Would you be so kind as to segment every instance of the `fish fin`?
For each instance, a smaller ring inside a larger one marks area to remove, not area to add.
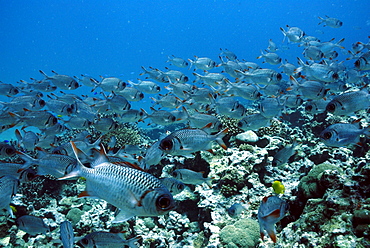
[[[109,162],[108,158],[107,158],[105,149],[104,149],[103,145],[100,145],[99,155],[98,155],[97,159],[92,162],[91,165],[92,168],[96,167],[101,164],[104,163]]]
[[[142,241],[142,236],[138,236],[134,237],[130,239],[126,240],[125,245],[130,247],[131,248],[137,248],[141,247],[136,243],[139,242],[141,239]]]
[[[57,179],[60,180],[64,180],[81,176],[80,173],[80,167],[84,167],[84,166],[80,160],[78,156],[78,153],[82,153],[82,151],[76,147],[75,143],[72,141],[70,141],[70,143],[72,147],[73,151],[79,166],[77,166],[75,170],[74,170],[68,174],[60,178]]]
[[[227,146],[226,145],[222,139],[226,134],[228,132],[228,128],[225,129],[216,134],[216,139],[215,139],[218,144],[225,150],[227,150]]]
[[[274,243],[278,242],[277,241],[276,232],[274,225],[275,224],[268,224],[270,225],[265,225],[265,229],[267,232],[269,236],[273,242]]]
[[[127,211],[123,211],[121,209],[116,217],[115,215],[115,219],[111,222],[114,223],[118,223],[126,221],[132,218],[133,217],[135,217],[135,214],[131,213]]]
[[[216,155],[215,154],[212,149],[208,149],[207,151],[211,153],[212,155]]]
[[[78,198],[87,197],[93,197],[87,192],[89,191],[82,191],[78,196]]]
[[[280,216],[280,209],[277,209],[270,214],[267,216],[270,217],[279,218]]]

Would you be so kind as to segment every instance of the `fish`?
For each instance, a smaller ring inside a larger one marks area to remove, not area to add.
[[[140,110],[133,109],[129,109],[121,113],[118,118],[119,121],[125,123],[129,122],[129,123],[141,121],[144,117],[144,112]]]
[[[169,81],[182,83],[186,83],[189,79],[186,75],[179,71],[174,70],[170,70],[168,71],[163,73],[164,76],[168,78]]]
[[[181,105],[183,101],[181,99],[174,95],[170,93],[169,93],[165,95],[163,95],[159,94],[160,98],[159,99],[151,98],[154,102],[156,104],[157,104],[161,105],[161,107],[166,108],[171,108],[169,109],[175,108],[179,108]]]
[[[146,150],[145,155],[142,160],[139,166],[145,170],[147,170],[151,167],[150,166],[159,164],[162,159],[164,156],[165,155],[162,149],[159,148],[159,141],[156,141]]]
[[[114,119],[107,117],[102,117],[95,120],[92,125],[97,130],[103,133],[107,133],[115,130],[119,128],[119,123],[114,120]]]
[[[256,58],[259,59],[263,58],[265,63],[271,64],[272,65],[276,65],[280,64],[282,59],[281,60],[280,56],[275,53],[271,52],[263,53],[262,49],[261,51],[261,55]]]
[[[173,196],[174,195],[181,193],[185,188],[185,184],[179,180],[178,180],[174,178],[160,178],[161,181],[164,186],[166,186]]]
[[[22,172],[23,172],[33,164],[25,163],[18,163],[2,161],[0,159],[0,177],[8,175],[18,179],[20,179],[23,174]]]
[[[237,56],[235,55],[236,54],[227,49],[224,49],[220,48],[221,51],[220,56],[224,56],[225,57],[229,60],[235,60],[233,61],[237,60]]]
[[[163,110],[155,110],[155,109],[151,107],[150,109],[153,111],[151,114],[149,114],[143,109],[140,110],[146,115],[144,118],[144,119],[148,117],[150,118],[152,122],[159,125],[163,125],[163,126],[172,124],[176,121],[176,117],[174,115],[167,111]]]
[[[268,85],[271,84],[276,84],[282,80],[282,75],[279,73],[271,69],[256,69],[251,72],[246,72],[238,71],[244,76],[241,78],[245,78],[251,80],[253,83],[258,84]]]
[[[367,51],[367,52],[363,54],[356,60],[354,64],[357,69],[361,71],[368,70],[370,70],[370,51]]]
[[[259,111],[260,109],[260,114],[264,116],[266,118],[272,118],[281,114],[281,112],[285,105],[285,103],[281,103],[279,99],[280,98],[273,98],[269,97],[261,100],[258,106]]]
[[[181,129],[173,132],[166,137],[161,140],[159,146],[165,153],[172,155],[188,155],[195,152],[203,150],[207,150],[212,152],[212,142],[215,141],[224,149],[228,149],[222,139],[227,133],[228,129],[225,129],[213,135],[208,134],[204,129],[211,127],[208,125],[202,129],[192,128],[194,129]]]
[[[47,111],[33,111],[27,110],[23,116],[21,116],[15,113],[11,112],[9,112],[10,115],[14,117],[18,120],[23,122],[30,126],[33,126],[41,129],[53,126],[58,122],[57,118],[51,113]]]
[[[326,26],[334,28],[338,28],[342,27],[343,23],[343,22],[336,18],[334,18],[326,16],[326,18],[323,18],[319,16],[318,18],[322,21],[317,25],[324,24],[323,26],[325,27]]]
[[[201,81],[205,84],[209,86],[212,86],[217,87],[221,85],[225,82],[226,78],[225,76],[219,73],[209,73],[209,72],[204,75],[200,75],[200,74],[194,72],[193,74],[196,78],[197,79],[193,81],[196,82]]]
[[[296,152],[296,147],[298,146],[298,142],[297,142],[294,140],[292,144],[286,146],[280,150],[275,154],[272,162],[272,166],[281,166],[287,163],[291,156],[292,157]]]
[[[289,76],[294,75],[296,70],[296,66],[290,63],[285,59],[285,63],[281,63],[281,66],[280,64],[279,68],[283,68],[283,73]]]
[[[274,181],[272,184],[273,192],[276,194],[284,194],[285,192],[285,187],[281,181]]]
[[[61,100],[53,99],[51,99],[46,102],[46,107],[51,111],[57,115],[69,115],[74,114],[76,110],[76,106],[74,104],[70,104]]]
[[[271,40],[273,39],[269,39],[269,44],[267,50],[272,53],[276,52],[278,50],[276,44]]]
[[[228,88],[227,86],[226,92],[232,96],[238,96],[248,100],[252,100],[252,101],[260,99],[260,98],[262,95],[259,91],[259,90],[256,86],[252,84],[248,84],[243,82],[233,83],[228,80],[225,80],[226,83],[227,81]]]
[[[327,146],[332,147],[345,147],[354,144],[360,144],[360,135],[364,135],[368,137],[370,136],[370,127],[361,128],[359,121],[354,123],[339,123],[333,124],[329,126],[322,131],[319,136],[320,140]]]
[[[265,230],[269,236],[274,243],[278,242],[277,241],[276,233],[275,224],[282,219],[285,215],[289,207],[288,203],[283,200],[277,196],[271,195],[272,196],[264,197],[261,202],[258,211],[258,220],[259,222],[261,239],[264,240]]]
[[[120,79],[116,77],[106,77],[108,78],[103,78],[101,82],[99,82],[96,80],[92,78],[91,79],[92,81],[95,85],[91,91],[92,92],[94,92],[98,87],[107,92],[117,91],[121,91],[125,89],[127,84]]]
[[[242,117],[245,116],[246,110],[246,108],[238,101],[231,97],[222,97],[217,99],[216,104],[216,110],[218,114],[225,115],[231,118],[238,119],[244,118]]]
[[[99,157],[91,163],[91,168],[85,167],[77,157],[80,152],[72,141],[70,141],[78,163],[77,168],[66,176],[59,178],[59,181],[82,176],[86,179],[86,190],[79,195],[79,197],[96,197],[104,200],[113,205],[121,210],[115,218],[114,223],[125,221],[135,216],[157,216],[165,214],[174,209],[175,203],[171,194],[167,188],[155,177],[141,170],[127,166],[116,165],[108,162],[108,159],[103,148],[100,149]]]
[[[169,62],[173,65],[180,68],[185,68],[189,66],[189,63],[185,60],[179,57],[175,57],[173,54],[171,58],[171,56],[168,56],[168,58],[167,62]]]
[[[79,239],[78,243],[81,247],[88,248],[119,248],[127,246],[131,248],[138,248],[140,247],[137,243],[142,240],[142,236],[137,236],[126,240],[123,233],[115,233],[100,231],[96,231],[98,232],[93,232],[87,235],[80,240]]]
[[[38,158],[33,158],[27,154],[17,151],[18,156],[19,156],[24,160],[26,165],[37,165],[37,175],[51,175],[57,178],[67,175],[77,167],[77,160],[73,157],[66,155],[54,154],[50,154],[45,151],[38,149]]]
[[[31,235],[32,236],[34,236],[41,233],[46,234],[46,232],[50,231],[50,227],[44,222],[43,218],[29,215],[24,215],[16,219],[16,223],[19,229]]]
[[[81,117],[77,116],[71,116],[68,120],[64,120],[64,123],[68,125],[69,128],[80,129],[86,129],[92,125],[92,122],[86,118]]]
[[[137,102],[143,99],[144,98],[144,94],[139,90],[133,87],[126,86],[123,90],[117,91],[115,91],[115,93],[122,96],[128,100],[129,101]]]
[[[315,63],[309,64],[310,65],[304,63],[300,58],[296,58],[298,59],[298,63],[300,67],[296,69],[296,72],[301,72],[301,71],[305,72],[310,79],[316,80],[329,83],[332,82],[336,81],[339,77],[338,73],[332,70],[328,65],[324,64]]]
[[[227,209],[227,212],[229,216],[233,218],[237,218],[243,211],[248,210],[247,207],[247,206],[248,205],[239,203],[235,203]]]
[[[310,45],[306,47],[303,52],[303,56],[307,59],[317,61],[321,60],[324,56],[324,54],[319,47]]]
[[[296,27],[291,27],[287,25],[286,26],[288,29],[285,31],[281,26],[280,29],[284,36],[284,40],[286,36],[290,42],[294,43],[298,43],[302,41],[305,35],[305,31],[304,33],[300,28]]]
[[[74,235],[73,228],[71,222],[67,221],[65,221],[60,224],[60,238],[62,242],[63,246],[63,248],[73,248],[74,246]]]
[[[23,96],[18,96],[12,97],[10,102],[0,102],[5,107],[9,110],[12,111],[23,111],[24,109],[35,110],[39,110],[43,108],[46,104],[45,99],[44,101],[41,97],[30,95],[21,95]]]
[[[333,97],[326,107],[326,111],[335,115],[349,115],[360,110],[366,109],[366,108],[370,107],[370,94],[364,89],[361,90],[348,92],[346,92],[341,94]]]
[[[150,67],[151,70],[147,70],[145,67],[141,66],[141,67],[144,71],[145,72],[139,75],[147,74],[149,75],[149,79],[150,78],[157,81],[158,82],[164,83],[168,83],[169,81],[168,77],[164,74],[164,72],[158,69]]]
[[[177,169],[172,172],[172,176],[176,179],[180,181],[185,184],[190,184],[195,185],[205,183],[211,188],[212,186],[212,178],[207,178],[203,177],[203,172],[198,172],[187,169]]]
[[[193,64],[197,69],[203,70],[205,70],[207,71],[212,69],[216,67],[216,62],[209,58],[205,57],[199,57],[195,56],[195,60],[188,59],[188,60],[191,64],[190,69]]]
[[[312,114],[322,113],[326,111],[326,107],[330,101],[329,99],[321,99],[317,100],[307,101],[305,104],[305,111]]]
[[[222,57],[219,57],[222,63],[216,67],[223,66],[224,68],[224,72],[228,73],[230,76],[235,78],[239,77],[239,71],[241,71],[243,70],[242,66],[238,62],[229,60],[225,62],[225,61],[222,60]]]
[[[20,91],[19,89],[11,84],[4,83],[0,82],[0,95],[7,96],[12,96],[17,95]]]
[[[293,76],[290,76],[290,80],[294,86],[292,87],[297,87],[297,91],[298,89],[301,94],[299,94],[305,98],[315,100],[321,99],[325,97],[329,89],[326,88],[324,84],[318,81],[307,80],[299,83]]]
[[[271,119],[266,117],[260,113],[258,113],[254,114],[248,115],[239,120],[237,124],[238,128],[239,128],[245,131],[252,130],[257,130],[262,127],[269,126]]]
[[[18,140],[18,144],[19,148],[21,145],[25,150],[32,151],[35,149],[36,145],[39,141],[39,138],[37,134],[32,131],[27,131],[23,130],[23,136],[21,133],[18,128],[15,131],[15,135]]]
[[[72,77],[67,75],[63,75],[59,74],[54,71],[51,71],[56,75],[50,76],[49,76],[46,74],[41,70],[39,70],[40,73],[45,76],[45,80],[52,82],[54,85],[61,89],[66,90],[72,90],[76,89],[80,87],[79,83]]]
[[[221,130],[222,128],[222,124],[221,122],[216,116],[208,114],[204,114],[195,112],[190,114],[186,109],[187,108],[183,107],[183,111],[185,112],[187,116],[186,119],[190,122],[190,126],[193,128],[201,128],[211,123],[211,125],[209,125],[208,130],[210,132],[217,132]]]
[[[16,194],[20,183],[18,178],[15,177],[11,175],[3,175],[5,176],[0,176],[0,196],[1,200],[0,205],[0,210],[5,209],[7,210],[12,218],[14,218],[14,215],[12,210],[10,206],[10,204],[14,195]]]
[[[155,94],[161,91],[161,87],[156,83],[151,81],[145,81],[138,79],[138,83],[136,84],[130,81],[129,81],[134,87],[143,92],[149,94]]]

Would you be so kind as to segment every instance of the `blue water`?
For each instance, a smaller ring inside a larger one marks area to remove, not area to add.
[[[192,1],[63,1],[5,1],[0,1],[1,30],[0,63],[0,80],[7,83],[14,83],[21,79],[26,80],[31,77],[42,79],[42,75],[37,71],[41,69],[50,74],[52,69],[62,74],[78,76],[82,73],[94,76],[119,76],[124,80],[137,78],[142,71],[141,66],[150,66],[165,69],[167,56],[172,54],[185,58],[191,58],[195,55],[206,56],[218,61],[219,48],[227,48],[248,61],[255,61],[261,50],[266,48],[271,37],[279,46],[284,36],[278,28],[287,25],[299,27],[310,35],[317,36],[324,42],[334,37],[346,39],[343,45],[349,50],[352,43],[360,40],[366,42],[370,31],[369,20],[370,6],[368,1],[294,1],[222,1],[218,0]],[[340,29],[318,26],[318,16],[338,17],[344,24]],[[294,50],[278,51],[282,57],[295,64],[298,54]]]

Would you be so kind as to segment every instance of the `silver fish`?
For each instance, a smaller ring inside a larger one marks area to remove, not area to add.
[[[16,225],[17,223],[18,228],[32,236],[36,235],[41,233],[46,234],[47,231],[51,231],[50,230],[49,226],[46,225],[44,221],[41,217],[37,217],[28,215],[23,215],[16,220]]]
[[[344,147],[349,145],[358,143],[360,140],[360,135],[370,136],[370,131],[369,127],[364,128],[360,128],[359,123],[338,123],[329,126],[320,133],[319,137],[322,142],[326,145],[332,147]]]
[[[361,90],[357,91],[347,92],[336,96],[330,101],[326,107],[326,111],[335,115],[348,115],[350,114],[367,108],[370,107],[370,94],[365,90]]]
[[[16,193],[18,189],[19,184],[19,180],[16,178],[10,175],[0,176],[0,196],[1,200],[0,205],[0,210],[5,209],[8,211],[12,218],[14,218],[13,212],[11,208],[10,209],[10,204],[12,200],[12,198]]]
[[[95,129],[103,133],[105,133],[113,131],[119,128],[119,123],[118,123],[114,120],[111,118],[107,117],[104,117],[96,119],[92,125],[93,127],[94,125]]]
[[[153,123],[160,125],[168,125],[172,124],[176,121],[176,117],[174,115],[167,111],[163,110],[155,110],[155,109],[151,107],[151,110],[154,111],[150,114],[149,114],[143,109],[141,109],[142,113],[143,111],[145,115],[150,118]]]
[[[305,48],[303,52],[303,56],[307,59],[317,61],[321,60],[324,56],[324,53],[318,47],[310,45]]]
[[[261,55],[256,58],[259,59],[263,58],[265,63],[270,63],[268,64],[275,65],[280,64],[282,59],[281,60],[280,56],[275,53],[269,52],[265,53],[264,54],[262,50],[261,51]]]
[[[159,92],[160,92],[161,88],[157,83],[150,81],[145,81],[138,79],[138,83],[136,84],[130,81],[129,82],[135,87],[139,90],[145,93],[150,94],[155,94]]]
[[[218,66],[222,66],[224,67],[224,71],[230,75],[232,77],[236,78],[240,75],[238,71],[242,71],[243,69],[241,65],[237,62],[229,60],[229,61],[224,62],[220,56],[220,58],[222,63]]]
[[[300,66],[296,71],[299,72],[303,71],[307,73],[307,76],[317,80],[319,81],[328,82],[332,82],[336,81],[339,77],[337,72],[333,71],[328,65],[316,63],[313,63],[309,65],[305,64],[300,58],[298,58],[298,62]]]
[[[261,115],[262,115],[266,118],[271,118],[280,115],[285,105],[285,103],[281,103],[279,99],[277,98],[265,98],[261,100],[258,106],[258,108],[260,111]]]
[[[272,195],[267,197],[264,197],[260,204],[258,211],[258,219],[260,227],[260,233],[262,241],[264,237],[265,230],[274,243],[276,243],[277,239],[276,235],[275,224],[282,219],[285,215],[289,207],[288,203],[283,200],[277,196]]]
[[[44,128],[53,126],[58,122],[56,117],[52,114],[46,111],[26,111],[24,116],[21,116],[17,114],[13,113],[10,112],[9,114],[17,119],[26,123],[27,125],[32,126],[39,128]]]
[[[185,187],[184,183],[174,178],[160,178],[160,182],[161,181],[163,185],[167,187],[171,193],[171,194],[175,195],[181,193],[185,188]]]
[[[238,101],[231,97],[221,97],[217,99],[216,105],[216,109],[218,114],[225,115],[231,118],[238,119],[242,118],[245,114],[246,112],[246,108]]]
[[[354,64],[357,69],[362,71],[365,70],[370,70],[370,51],[367,51],[367,52],[363,54],[356,60]]]
[[[164,76],[169,78],[167,79],[173,82],[186,83],[189,79],[186,75],[179,71],[172,70],[168,70],[170,71],[164,72]]]
[[[202,172],[198,172],[187,169],[177,169],[172,172],[172,176],[176,179],[184,183],[185,184],[190,184],[195,185],[205,183],[210,187],[212,187],[212,179],[210,178],[204,178]]]
[[[131,248],[138,248],[141,247],[137,244],[142,238],[141,236],[137,236],[133,238],[129,239],[126,240],[123,233],[114,233],[99,231],[97,232],[93,232],[87,235],[79,241],[78,240],[78,244],[82,247],[87,248],[121,248],[127,246]]]
[[[33,79],[33,83],[29,83],[23,80],[19,80],[22,84],[22,91],[28,90],[29,91],[35,90],[38,91],[47,92],[51,92],[55,91],[58,87],[54,85],[51,81],[47,80],[38,80],[31,78],[32,81]]]
[[[152,165],[156,165],[160,163],[160,162],[164,156],[164,152],[159,148],[159,141],[156,141],[147,149],[145,155],[142,160],[141,163],[140,167],[145,170],[148,170]]]
[[[305,105],[305,111],[307,111],[309,113],[314,114],[321,113],[325,112],[326,108],[326,107],[330,101],[331,100],[325,99],[321,99],[317,100],[307,101]]]
[[[113,222],[123,222],[135,216],[156,216],[166,214],[174,208],[174,201],[171,194],[157,178],[143,171],[126,166],[122,166],[109,163],[104,150],[101,149],[99,157],[91,164],[91,168],[85,167],[78,158],[79,151],[72,141],[71,143],[78,163],[78,168],[69,174],[59,179],[61,180],[83,176],[86,180],[86,190],[80,194],[80,197],[87,196],[100,198],[122,210],[118,214]]]
[[[129,109],[129,110],[122,112],[119,116],[119,121],[124,123],[129,122],[133,122],[142,121],[142,120],[144,116],[144,112],[140,110],[133,109]]]
[[[139,75],[148,74],[150,78],[155,80],[159,82],[166,83],[170,82],[169,81],[168,77],[165,74],[164,76],[164,72],[158,69],[150,67],[151,70],[147,70],[146,68],[142,66],[142,68],[144,71],[145,72]]]
[[[209,70],[214,68],[215,66],[216,68],[216,62],[209,58],[205,57],[199,57],[195,56],[195,60],[188,59],[191,64],[191,66],[194,65],[198,68],[197,69],[205,70]]]
[[[280,29],[284,36],[284,40],[286,36],[288,38],[290,42],[297,43],[301,42],[303,39],[305,35],[305,34],[300,28],[296,27],[291,27],[287,25],[285,26],[288,28],[286,32],[281,26]]]
[[[167,62],[169,62],[173,65],[181,68],[185,68],[189,65],[187,61],[181,58],[177,57],[176,58],[173,54],[172,57],[168,56],[168,58]]]
[[[38,110],[42,109],[45,105],[45,101],[41,98],[36,96],[30,95],[22,95],[24,96],[19,96],[13,97],[11,101],[9,102],[2,102],[0,103],[11,110],[19,111],[23,111],[23,109],[34,110]]]
[[[252,130],[257,130],[262,127],[268,126],[270,123],[271,119],[266,117],[259,113],[256,114],[248,115],[242,118],[237,124],[239,128],[245,131]]]
[[[273,39],[269,39],[269,44],[267,50],[268,48],[268,51],[273,53],[277,51],[278,50],[276,44],[271,40]]]
[[[288,145],[287,145],[276,153],[273,158],[272,165],[273,166],[281,166],[287,163],[291,156],[292,157],[296,152],[296,148],[298,144],[298,142],[294,141],[292,144]]]
[[[239,203],[235,203],[227,209],[227,212],[230,217],[235,218],[239,216],[244,210],[247,210],[247,206],[244,204]]]
[[[260,93],[258,88],[252,84],[248,84],[243,82],[235,83],[230,82],[229,80],[225,80],[227,83],[228,87],[226,90],[226,92],[232,96],[238,96],[248,100],[253,100],[251,101],[257,100],[263,95]]]
[[[155,102],[153,103],[161,105],[161,107],[166,108],[171,108],[169,109],[175,108],[179,108],[183,101],[176,96],[169,93],[170,94],[162,95],[160,93],[160,99],[156,99],[152,97],[150,98]]]
[[[42,150],[38,150],[38,158],[33,158],[27,154],[20,152],[16,153],[24,160],[27,165],[37,165],[37,175],[51,175],[57,178],[67,175],[77,167],[77,161],[75,158],[65,155],[53,154],[49,154]]]
[[[12,96],[18,94],[20,92],[19,89],[11,84],[1,83],[0,81],[0,95],[7,96]]]
[[[193,82],[203,81],[203,83],[207,85],[216,87],[221,85],[225,82],[226,78],[225,76],[219,73],[206,73],[205,75],[201,75],[197,73],[193,73],[194,76],[196,76],[196,80]]]
[[[66,75],[62,75],[55,72],[56,71],[51,71],[56,75],[50,76],[46,75],[43,71],[39,70],[39,72],[45,76],[45,80],[51,81],[54,85],[61,89],[68,90],[72,90],[76,89],[80,86],[76,80],[72,77]]]
[[[293,84],[299,91],[303,97],[309,99],[316,100],[324,98],[328,90],[323,83],[316,81],[314,81],[310,80],[299,83],[293,76],[290,76],[290,80]]]
[[[284,64],[283,62],[279,67],[279,68],[283,68],[283,73],[287,74],[288,76],[293,75],[294,75],[296,68],[296,66],[290,63],[289,64],[287,60],[286,59]]]
[[[73,228],[71,222],[67,221],[65,221],[60,224],[60,238],[62,242],[63,246],[63,248],[73,248],[74,246],[74,235]]]
[[[69,120],[64,120],[65,124],[67,124],[70,128],[81,129],[87,129],[92,123],[91,121],[86,118],[81,117],[77,116],[71,116]]]
[[[25,149],[29,151],[33,151],[34,150],[36,145],[39,141],[39,138],[37,134],[32,131],[27,131],[23,130],[23,136],[21,133],[18,128],[15,131],[15,135],[18,140],[18,146],[22,146]]]
[[[326,26],[334,28],[340,28],[343,24],[343,22],[336,18],[334,18],[326,16],[326,18],[323,18],[319,16],[318,18],[322,21],[317,25],[323,24],[321,23],[324,23],[324,27]]]
[[[237,58],[237,56],[235,55],[236,54],[227,49],[224,49],[220,48],[221,52],[220,56],[224,56],[225,57],[229,60],[236,60]]]
[[[115,93],[124,97],[129,101],[134,101],[136,102],[142,100],[144,98],[144,94],[139,90],[133,87],[126,86],[123,90],[117,91],[115,91]]]
[[[60,100],[55,99],[51,99],[46,102],[46,106],[49,110],[58,115],[70,115],[76,112],[76,107],[74,104],[70,104]]]
[[[251,72],[244,72],[238,71],[247,79],[248,79],[257,84],[262,84],[266,85],[271,84],[275,84],[281,81],[282,77],[283,76],[279,73],[271,69],[256,69]]]
[[[159,146],[164,152],[173,155],[188,155],[195,152],[203,150],[207,150],[211,151],[212,141],[216,141],[224,150],[228,149],[222,139],[227,133],[228,129],[225,129],[214,135],[208,134],[204,129],[181,129],[173,132],[169,135],[161,140]]]
[[[95,84],[94,88],[90,91],[94,92],[96,88],[99,87],[104,91],[108,92],[115,91],[120,91],[124,89],[125,89],[126,85],[127,84],[120,79],[115,77],[108,77],[106,78],[102,78],[104,79],[100,82],[96,81],[95,79],[91,79]]]
[[[190,122],[190,126],[193,128],[201,128],[207,125],[209,125],[209,132],[216,132],[220,131],[222,127],[222,123],[221,122],[216,116],[207,114],[198,113],[194,113],[190,114],[186,109],[184,106],[183,109],[187,115],[187,117],[186,119]]]

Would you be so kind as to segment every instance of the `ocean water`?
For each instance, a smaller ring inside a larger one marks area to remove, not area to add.
[[[186,59],[194,59],[194,56],[210,58],[219,63],[220,48],[229,50],[235,53],[239,59],[257,63],[264,68],[269,68],[279,71],[278,66],[270,65],[257,58],[268,46],[268,40],[272,39],[279,49],[276,53],[284,60],[297,65],[297,57],[303,58],[302,54],[303,48],[286,40],[279,28],[288,26],[301,28],[306,34],[317,37],[322,41],[329,41],[334,38],[334,43],[345,37],[341,44],[345,49],[336,49],[339,53],[337,60],[342,62],[348,69],[353,68],[354,60],[346,60],[352,44],[359,41],[368,43],[370,32],[370,6],[368,1],[309,1],[305,0],[299,1],[225,1],[216,0],[194,1],[116,1],[8,1],[0,0],[1,31],[0,60],[0,81],[18,86],[19,80],[31,81],[30,78],[43,79],[39,69],[52,76],[52,70],[62,74],[79,77],[83,74],[99,79],[101,77],[118,77],[125,81],[146,78],[140,66],[157,68],[166,72],[166,67],[180,71],[189,76],[191,83],[195,78],[192,74],[194,68],[177,68],[166,63],[168,56],[173,55]],[[218,239],[209,233],[203,246],[196,246],[192,242],[195,238],[189,238],[189,245],[180,241],[179,234],[168,241],[167,247],[213,247]],[[336,29],[317,24],[324,15],[337,18],[343,22],[343,26]],[[132,108],[149,110],[153,103],[148,94],[139,102],[131,102]],[[288,181],[289,175],[280,171],[275,178],[286,181],[286,187],[291,189],[289,196],[294,196],[293,192],[297,187],[297,183]],[[89,232],[82,232],[84,226],[80,224],[77,236],[85,235],[100,228],[109,231],[110,227],[91,225]],[[15,140],[14,131],[18,126],[0,134],[0,140]],[[84,86],[71,92],[77,95],[95,95],[89,87]],[[138,231],[147,241],[145,247],[156,247],[154,242],[150,243],[144,228]],[[164,230],[162,237],[158,231],[155,237],[161,240],[159,247],[165,247],[165,235],[171,235]],[[229,202],[223,198],[223,207],[231,205],[235,199],[239,200],[247,194],[243,192]],[[265,189],[260,191],[256,190],[256,198],[260,199],[271,189]],[[282,247],[289,247],[289,238],[285,238],[281,243]],[[255,219],[258,207],[254,206],[253,211],[249,216]],[[231,223],[226,221],[218,225],[219,229]],[[196,188],[203,197],[207,196],[203,189]],[[164,83],[158,83],[162,88],[161,94],[165,94],[168,90],[163,89]],[[237,97],[237,99],[248,106],[250,102]],[[218,217],[226,214],[214,206],[218,213]],[[9,235],[13,237],[17,229],[13,227]],[[9,101],[9,97],[1,96],[0,101]],[[223,72],[221,67],[210,72]],[[139,126],[146,128],[149,120]],[[19,243],[5,247],[20,247]],[[339,245],[335,247],[353,247],[350,245]],[[215,191],[213,195],[216,199],[220,194]],[[52,247],[58,247],[58,244],[48,244]],[[266,247],[263,243],[259,243],[259,247]],[[207,156],[209,164],[213,159]],[[227,247],[220,243],[218,247]],[[283,75],[284,80],[288,80],[287,76]],[[53,230],[57,229],[56,221]],[[26,242],[33,243],[28,238]],[[42,247],[40,244],[32,247]],[[259,181],[256,176],[253,180]]]

